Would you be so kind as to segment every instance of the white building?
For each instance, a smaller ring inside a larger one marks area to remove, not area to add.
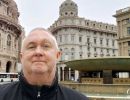
[[[85,59],[91,57],[99,57],[114,56],[118,56],[118,47],[116,39],[117,37],[117,28],[116,26],[111,24],[94,21],[89,20],[78,16],[78,7],[76,3],[70,0],[66,0],[60,5],[59,12],[59,18],[50,26],[49,30],[53,33],[57,40],[59,45],[60,50],[62,51],[62,55],[61,60],[58,65],[58,68],[59,80],[63,81],[66,80],[73,80],[74,78],[75,82],[78,78],[78,71],[75,71],[69,68],[65,67],[64,62],[65,61],[79,59]]]

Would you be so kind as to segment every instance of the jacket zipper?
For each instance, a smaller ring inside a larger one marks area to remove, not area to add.
[[[41,92],[39,91],[38,90],[37,98],[41,98],[40,97]]]
[[[41,94],[41,87],[38,87],[37,98],[40,98]]]

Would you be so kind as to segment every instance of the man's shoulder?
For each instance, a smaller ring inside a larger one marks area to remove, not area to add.
[[[7,93],[10,89],[12,91],[14,87],[16,87],[18,84],[18,82],[12,82],[10,83],[0,84],[0,93],[6,92],[7,90]]]
[[[69,99],[80,100],[88,100],[87,96],[84,95],[78,91],[74,90],[64,86],[60,85],[61,90],[66,97],[69,97]]]
[[[12,83],[0,84],[0,100],[13,100],[15,99],[11,99],[12,95],[18,93],[15,91],[19,89],[16,87],[20,86],[18,84],[18,82],[10,82]]]

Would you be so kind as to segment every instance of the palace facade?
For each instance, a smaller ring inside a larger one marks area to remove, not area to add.
[[[22,34],[21,36],[23,29],[20,25],[18,20],[19,14],[17,6],[14,0],[0,0],[0,72],[17,72],[17,64],[19,60],[19,56],[18,55],[20,50],[21,44]]]

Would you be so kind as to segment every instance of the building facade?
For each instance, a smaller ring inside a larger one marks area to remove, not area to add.
[[[0,72],[16,72],[17,70],[17,65],[19,56],[18,55],[20,50],[22,29],[23,30],[21,26],[19,24],[18,20],[19,14],[16,3],[15,4],[14,0],[0,0]]]
[[[94,21],[88,19],[82,18],[78,16],[78,7],[76,3],[71,0],[66,0],[60,5],[59,10],[59,17],[49,28],[49,30],[53,33],[56,38],[58,42],[59,47],[62,53],[62,56],[58,66],[59,81],[69,80],[73,80],[77,81],[78,79],[78,71],[73,70],[69,68],[64,65],[64,61],[74,60],[79,59],[84,59],[92,57],[101,57],[118,56],[118,52],[117,37],[117,28],[116,26],[111,24]]]
[[[128,8],[124,8],[116,11],[116,14],[113,16],[116,17],[118,29],[118,37],[119,51],[119,55],[122,56],[130,56],[130,7],[126,7]]]

